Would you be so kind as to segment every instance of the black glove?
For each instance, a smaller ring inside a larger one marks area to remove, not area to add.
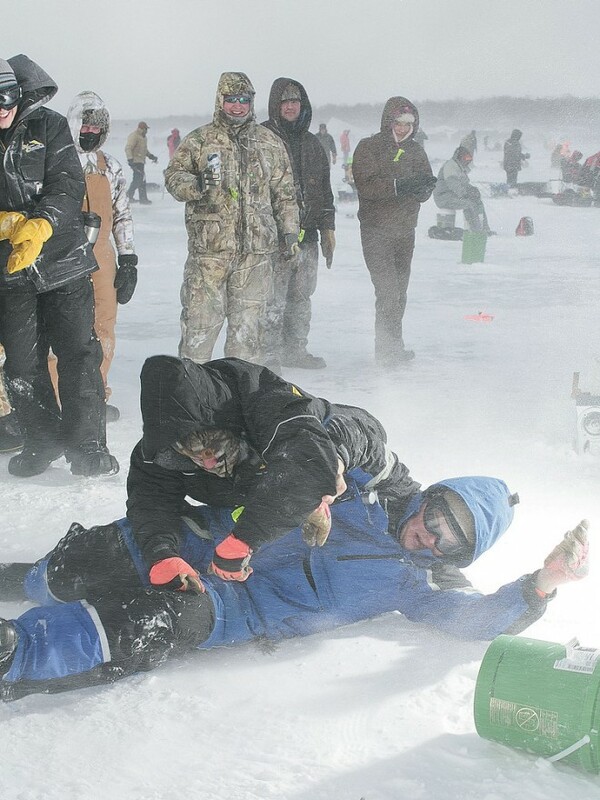
[[[478,188],[470,184],[467,190],[467,195],[470,199],[479,200],[481,196],[480,192]]]
[[[134,164],[133,160],[129,159],[128,162],[129,167],[132,169],[134,169]]]
[[[394,179],[394,187],[396,196],[402,196],[410,194],[414,195],[418,194],[431,192],[436,185],[437,179],[435,176],[419,176]]]
[[[158,158],[156,156],[152,155],[148,157],[150,158],[150,160],[154,162],[152,163],[156,163],[158,162]]]
[[[197,183],[199,191],[202,192],[210,188],[214,188],[219,186],[221,181],[220,174],[215,172],[212,168],[205,168],[197,177]]]
[[[137,284],[137,269],[138,257],[134,254],[124,254],[118,256],[118,267],[114,282],[114,286],[117,291],[117,302],[120,304],[126,304],[131,300]]]

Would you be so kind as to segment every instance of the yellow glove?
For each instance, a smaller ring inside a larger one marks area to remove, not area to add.
[[[18,228],[10,240],[13,245],[13,251],[9,257],[7,267],[8,273],[12,274],[31,265],[40,254],[43,244],[52,236],[53,230],[49,222],[41,217],[28,220]]]
[[[334,251],[336,243],[334,230],[326,229],[321,232],[321,249],[323,256],[325,259],[327,268],[330,269],[332,265]]]
[[[19,228],[26,220],[25,216],[19,212],[11,211],[0,211],[0,240],[10,239],[16,233]]]

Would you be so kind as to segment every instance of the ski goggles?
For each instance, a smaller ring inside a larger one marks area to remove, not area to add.
[[[435,495],[427,500],[423,514],[423,523],[428,533],[435,538],[435,548],[445,556],[466,556],[471,554],[473,550],[473,545],[442,495]]]
[[[22,96],[22,87],[16,85],[7,89],[0,90],[0,108],[7,110],[13,109],[19,102]]]
[[[239,95],[223,95],[223,102],[233,104],[237,103],[241,104],[246,105],[250,104],[252,98],[248,95],[241,94]]]

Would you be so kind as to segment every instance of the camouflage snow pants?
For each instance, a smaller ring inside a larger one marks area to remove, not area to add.
[[[265,346],[266,360],[277,360],[282,354],[305,353],[307,346],[311,320],[311,297],[316,290],[318,271],[318,242],[306,242],[296,257],[287,261],[282,259],[277,255],[274,259],[273,282],[273,294],[268,306],[265,327]]]
[[[186,357],[200,364],[211,359],[214,346],[226,319],[227,329],[224,351],[225,357],[236,357],[255,363],[261,363],[263,358],[262,335],[262,323],[265,315],[267,302],[272,290],[272,258],[270,254],[225,255],[214,256],[203,253],[197,256],[190,255],[186,263],[181,291],[181,338],[179,348],[179,357]]]

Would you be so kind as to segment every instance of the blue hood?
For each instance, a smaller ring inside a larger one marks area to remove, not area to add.
[[[519,500],[512,494],[503,480],[482,476],[469,476],[442,480],[412,498],[400,522],[400,526],[410,517],[416,513],[430,490],[440,486],[446,486],[461,496],[473,514],[475,521],[476,539],[473,557],[460,562],[454,562],[460,567],[465,567],[472,563],[495,543],[506,531],[512,522],[514,515],[513,505]]]

